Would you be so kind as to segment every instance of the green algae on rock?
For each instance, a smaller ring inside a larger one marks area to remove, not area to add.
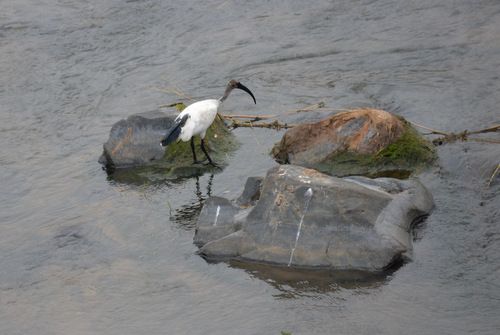
[[[382,177],[407,178],[412,172],[424,167],[435,160],[435,151],[430,141],[422,136],[422,134],[401,117],[398,117],[403,124],[405,131],[403,135],[399,140],[383,149],[374,155],[364,154],[359,154],[346,151],[340,153],[323,162],[316,167],[317,170],[330,175],[340,176],[355,175],[364,175],[372,177]]]
[[[186,106],[180,102],[166,106],[162,106],[160,110],[132,115],[125,120],[121,120],[112,127],[108,141],[103,146],[103,153],[99,159],[111,178],[134,183],[138,181],[144,182],[175,179],[181,177],[189,177],[202,174],[206,172],[220,170],[212,166],[205,166],[201,164],[192,164],[193,160],[192,153],[189,142],[176,142],[166,148],[159,146],[161,139],[172,124],[177,116]],[[207,131],[205,139],[207,149],[217,164],[224,166],[227,156],[239,147],[239,142],[226,126],[219,116],[218,116]],[[196,144],[195,147],[198,157],[203,158],[204,156],[199,147],[200,137],[196,136],[194,140]]]
[[[286,132],[282,140],[273,150],[273,155],[278,163],[289,163],[315,169],[321,172],[336,176],[359,175],[365,175],[374,177],[387,176],[402,178],[408,177],[414,171],[433,161],[435,157],[435,152],[430,142],[401,117],[392,115],[384,111],[365,108],[337,114],[329,118],[313,123],[302,124]]]
[[[218,165],[224,165],[228,155],[239,147],[240,143],[226,126],[218,115],[212,124],[208,129],[205,138],[206,146],[209,151],[212,158]],[[165,148],[166,153],[163,159],[156,163],[166,168],[171,168],[179,172],[191,170],[195,166],[204,169],[213,169],[214,166],[192,165],[193,157],[189,141],[186,142],[178,141]],[[198,158],[201,158],[205,156],[201,150],[199,144],[201,140],[199,136],[194,137],[195,147],[195,151]]]

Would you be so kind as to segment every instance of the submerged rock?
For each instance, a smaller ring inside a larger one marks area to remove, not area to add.
[[[262,184],[258,201],[255,206],[242,208],[224,198],[211,196],[206,202],[200,214],[193,243],[200,247],[199,254],[212,260],[229,259],[247,262],[297,268],[350,269],[377,271],[386,269],[396,262],[410,258],[412,253],[411,226],[414,221],[428,214],[433,207],[432,197],[421,184],[413,180],[400,180],[388,178],[371,179],[364,177],[341,178],[331,177],[313,170],[291,165],[283,165],[269,170]]]
[[[273,150],[273,155],[276,161],[281,164],[287,163],[316,169],[331,175],[374,174],[390,170],[412,169],[433,159],[434,153],[429,142],[413,129],[409,123],[385,111],[368,108],[363,108],[340,113],[320,121],[301,124],[287,131]]]

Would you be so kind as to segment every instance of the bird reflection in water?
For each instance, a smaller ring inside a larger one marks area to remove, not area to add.
[[[174,222],[180,227],[185,229],[190,230],[196,227],[197,223],[197,219],[200,213],[204,203],[206,199],[211,196],[211,187],[212,189],[214,175],[212,173],[207,180],[206,187],[204,181],[200,181],[200,177],[198,176],[194,177],[195,185],[195,189],[194,193],[196,197],[184,205],[175,210],[169,218]]]

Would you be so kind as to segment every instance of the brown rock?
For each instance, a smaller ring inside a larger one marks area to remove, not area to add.
[[[386,111],[367,108],[363,108],[340,113],[321,121],[301,124],[287,131],[280,142],[275,148],[273,154],[276,160],[281,164],[288,163],[311,167],[328,159],[337,153],[346,151],[361,154],[375,154],[389,145],[397,141],[404,133],[404,128],[401,122],[394,116]]]

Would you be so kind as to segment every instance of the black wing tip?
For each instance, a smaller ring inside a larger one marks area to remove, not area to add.
[[[181,133],[182,127],[190,116],[187,114],[181,118],[177,118],[174,122],[174,123],[160,143],[160,146],[166,147],[176,141]]]
[[[168,146],[177,140],[180,133],[180,128],[178,127],[171,132],[169,132],[161,141],[159,146],[166,147]]]

